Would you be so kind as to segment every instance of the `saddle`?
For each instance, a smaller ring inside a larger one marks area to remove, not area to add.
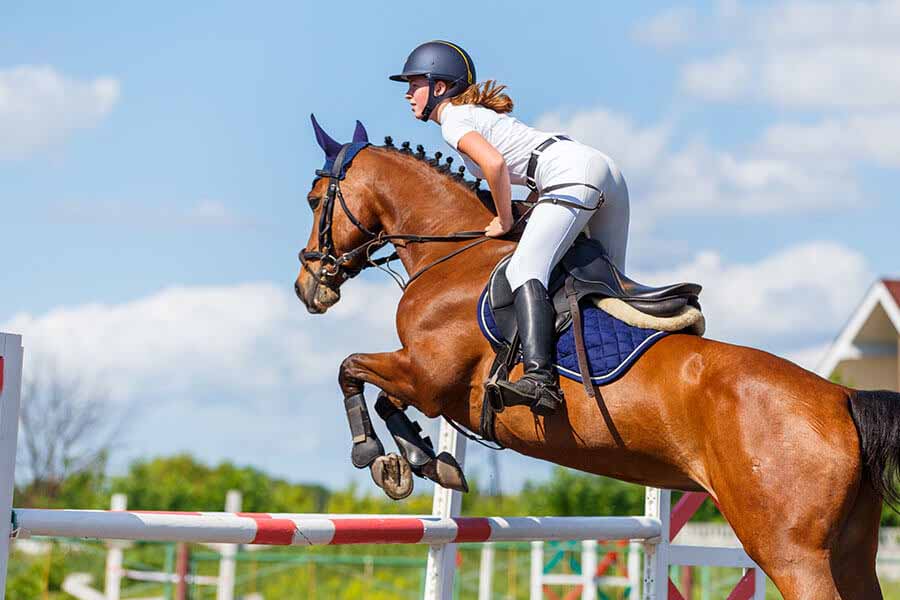
[[[548,288],[556,313],[556,329],[558,334],[568,328],[573,319],[571,300],[567,296],[567,280],[571,280],[568,285],[574,292],[575,300],[580,303],[584,298],[612,298],[620,300],[638,311],[654,317],[672,317],[678,315],[688,306],[700,307],[698,299],[702,286],[692,283],[681,283],[658,287],[642,285],[627,277],[611,262],[602,244],[583,235],[578,236],[569,250],[551,273]],[[513,340],[517,331],[512,289],[506,277],[506,269],[512,254],[502,259],[494,269],[487,283],[488,302],[498,327],[506,340]]]
[[[702,287],[693,283],[680,283],[658,287],[645,286],[627,277],[611,262],[602,244],[581,233],[550,275],[548,289],[556,314],[555,326],[557,334],[562,334],[570,325],[574,328],[575,347],[581,374],[589,373],[588,360],[583,334],[581,302],[586,299],[594,304],[603,299],[612,299],[623,302],[632,309],[655,318],[671,318],[681,314],[690,307],[700,310],[699,297]],[[496,442],[494,431],[494,415],[505,410],[505,404],[497,382],[506,379],[518,359],[520,348],[514,305],[513,292],[506,276],[506,269],[513,253],[500,260],[491,274],[483,292],[502,339],[488,338],[497,354],[486,382],[480,429],[485,438]],[[596,392],[589,376],[582,376],[585,390],[589,398],[596,399]]]

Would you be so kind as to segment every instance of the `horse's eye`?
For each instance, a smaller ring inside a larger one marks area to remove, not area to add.
[[[319,204],[321,199],[318,197],[308,197],[307,199],[310,207],[312,210],[316,210]]]

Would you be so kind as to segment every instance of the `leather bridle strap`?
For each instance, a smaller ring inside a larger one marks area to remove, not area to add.
[[[322,277],[326,274],[335,277],[343,275],[347,279],[353,278],[367,268],[376,267],[388,273],[403,290],[431,268],[447,261],[473,247],[492,239],[481,230],[463,231],[447,235],[387,234],[372,232],[352,213],[346,203],[340,188],[344,161],[350,144],[345,144],[339,151],[329,171],[318,170],[316,175],[329,177],[329,185],[321,210],[319,224],[319,251],[300,250],[299,261],[317,284],[329,287]],[[471,239],[472,242],[428,264],[415,272],[404,283],[398,274],[390,268],[389,263],[399,258],[396,251],[386,257],[372,258],[372,254],[389,243],[402,242],[411,243],[448,242]],[[333,254],[334,247],[331,232],[335,199],[339,200],[341,208],[354,226],[373,238],[338,256]],[[514,222],[513,229],[523,222],[535,207],[535,202]],[[361,267],[350,268],[345,265],[365,253],[365,261]],[[317,274],[308,264],[309,260],[319,260],[321,265]],[[333,265],[334,270],[329,272],[326,263]]]

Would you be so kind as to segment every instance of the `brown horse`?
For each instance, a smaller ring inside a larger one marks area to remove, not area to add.
[[[788,599],[831,598],[882,598],[875,567],[882,499],[896,500],[894,480],[900,455],[900,393],[858,392],[835,384],[769,353],[678,333],[657,342],[622,378],[600,388],[597,401],[591,401],[580,384],[563,378],[564,408],[549,417],[537,417],[525,406],[508,408],[497,416],[496,433],[499,443],[520,453],[583,471],[649,486],[711,493],[748,552]],[[426,270],[407,287],[397,309],[397,330],[403,347],[393,352],[351,354],[341,363],[339,380],[345,399],[362,393],[364,382],[381,389],[396,407],[414,406],[429,417],[443,415],[478,432],[485,378],[495,354],[476,324],[476,302],[495,264],[515,247],[514,240],[490,239]],[[336,255],[361,246],[376,236],[397,234],[446,235],[462,230],[483,230],[493,215],[467,184],[410,153],[387,147],[367,146],[358,152],[340,185],[340,205],[327,220],[322,213],[331,180],[327,177],[316,179],[308,196],[316,218],[306,249],[316,250],[321,227],[327,225]],[[339,288],[351,272],[365,267],[366,253],[356,253],[340,264],[320,264],[308,253],[294,289],[311,313],[324,313],[340,299]],[[463,240],[407,243],[394,238],[395,249],[407,272],[412,274],[461,248]],[[522,374],[520,364],[510,379]]]

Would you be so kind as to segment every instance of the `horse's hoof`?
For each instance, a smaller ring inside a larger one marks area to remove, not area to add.
[[[406,459],[399,455],[392,453],[386,456],[380,456],[371,464],[370,471],[374,482],[393,500],[400,500],[407,497],[412,493],[414,484],[410,464]]]
[[[461,467],[452,455],[446,452],[442,452],[428,463],[421,470],[421,475],[429,479],[446,488],[466,493],[468,490],[468,485]]]

